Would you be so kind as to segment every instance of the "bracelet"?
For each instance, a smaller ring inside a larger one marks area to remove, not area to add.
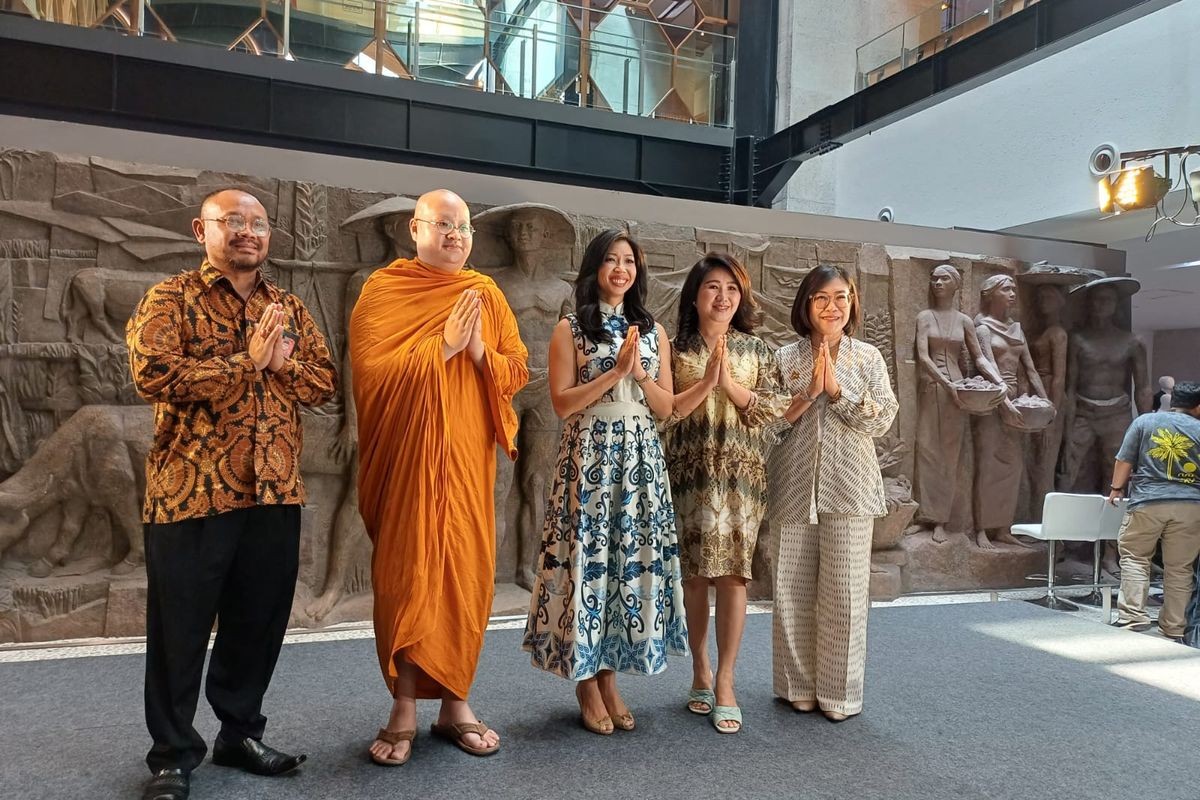
[[[1110,490],[1114,492],[1119,492],[1124,491],[1124,487],[1119,487],[1111,485],[1110,486]]]
[[[804,397],[810,404],[815,403],[819,399],[820,395],[812,396],[805,394]]]
[[[634,380],[639,386],[643,385],[652,378],[648,372],[640,379],[636,378]]]

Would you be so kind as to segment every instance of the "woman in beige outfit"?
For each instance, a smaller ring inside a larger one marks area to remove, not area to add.
[[[821,265],[810,272],[802,282],[792,309],[792,324],[801,340],[780,349],[777,354],[785,389],[793,396],[782,420],[773,427],[779,440],[768,461],[769,507],[777,538],[775,546],[774,692],[800,712],[821,709],[828,719],[839,722],[862,711],[871,544],[874,517],[886,515],[884,487],[872,439],[888,432],[898,408],[883,357],[875,347],[851,337],[860,324],[861,310],[854,282],[844,268]]]

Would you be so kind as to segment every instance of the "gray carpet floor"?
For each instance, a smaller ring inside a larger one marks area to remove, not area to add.
[[[1033,798],[1196,798],[1194,778],[1200,740],[1200,701],[1117,674],[1122,670],[1056,653],[1054,643],[1087,642],[1089,652],[1120,654],[1120,662],[1143,661],[1142,647],[1153,648],[1153,660],[1195,666],[1197,651],[1018,602],[874,609],[871,613],[865,714],[837,725],[772,700],[770,618],[767,614],[749,617],[739,671],[739,697],[747,720],[741,734],[724,737],[683,707],[691,670],[686,660],[675,660],[661,677],[621,679],[622,690],[637,719],[637,731],[599,738],[580,729],[570,684],[531,668],[514,629],[489,633],[471,703],[505,738],[502,752],[488,759],[473,758],[426,734],[436,707],[424,703],[413,761],[400,769],[383,769],[368,763],[364,747],[386,717],[387,701],[370,640],[286,645],[266,703],[268,744],[310,754],[298,775],[266,780],[206,763],[193,774],[193,798],[231,800],[270,798],[639,798]],[[136,798],[148,773],[141,761],[149,742],[141,721],[142,656],[113,656],[0,665],[0,798]],[[210,740],[218,725],[202,699],[197,726]]]

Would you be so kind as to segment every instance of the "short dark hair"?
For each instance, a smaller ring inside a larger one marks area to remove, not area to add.
[[[1191,410],[1200,405],[1200,383],[1192,381],[1177,382],[1171,393],[1171,408]]]
[[[675,341],[676,348],[686,350],[699,336],[699,319],[695,304],[701,286],[710,272],[717,269],[725,269],[732,275],[740,291],[741,297],[738,307],[729,325],[732,329],[751,335],[760,320],[759,307],[753,296],[750,276],[739,260],[732,255],[726,253],[710,252],[693,265],[685,280],[680,297],[677,335]]]
[[[819,265],[810,271],[802,280],[791,310],[791,323],[794,330],[802,337],[810,336],[814,330],[810,310],[812,297],[819,291],[834,280],[842,280],[849,286],[850,302],[843,331],[845,335],[852,335],[860,328],[862,320],[861,305],[856,285],[852,276],[844,267],[836,265]]]

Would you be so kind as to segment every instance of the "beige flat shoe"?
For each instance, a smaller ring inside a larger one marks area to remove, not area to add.
[[[790,703],[791,707],[797,712],[805,713],[814,712],[817,708],[817,702],[814,700],[798,700]]]

